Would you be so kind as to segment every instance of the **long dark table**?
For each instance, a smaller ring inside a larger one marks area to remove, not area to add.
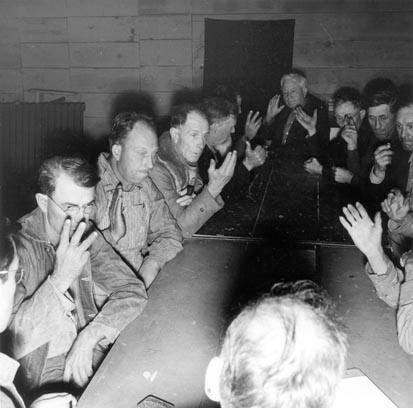
[[[348,326],[349,346],[348,368],[357,367],[370,377],[400,408],[410,408],[413,400],[413,358],[405,353],[397,343],[394,311],[377,298],[368,277],[364,274],[361,254],[354,247],[320,246],[306,246],[299,248],[277,248],[271,243],[239,240],[209,239],[193,239],[185,243],[184,251],[165,267],[149,291],[149,302],[143,313],[123,331],[80,399],[79,408],[100,407],[133,408],[144,397],[151,394],[170,402],[179,407],[217,407],[208,401],[203,392],[203,377],[209,359],[217,353],[222,335],[228,323],[244,304],[268,290],[274,282],[286,279],[310,278],[324,286],[338,304],[339,311]]]

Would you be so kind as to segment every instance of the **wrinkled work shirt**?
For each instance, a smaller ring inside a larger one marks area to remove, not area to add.
[[[147,252],[146,260],[155,261],[160,268],[167,262],[176,256],[178,252],[182,250],[182,233],[172,216],[160,192],[148,177],[139,184],[132,185],[129,190],[123,190],[122,197],[122,203],[126,226],[126,234],[116,244],[110,234],[110,207],[115,190],[120,181],[116,176],[108,160],[108,154],[103,153],[99,156],[98,163],[101,180],[97,186],[96,195],[97,214],[96,219],[98,227],[104,234],[109,243],[115,248],[134,270],[138,273]]]
[[[382,275],[378,275],[374,274],[369,264],[366,265],[366,270],[377,291],[378,296],[391,307],[397,309],[397,325],[398,339],[401,346],[408,354],[413,354],[413,268],[407,266],[404,273],[399,269],[389,260],[386,273]]]
[[[121,330],[141,313],[148,299],[144,285],[105,240],[100,233],[89,248],[90,258],[78,278],[74,280],[69,290],[63,294],[54,287],[49,278],[54,269],[56,258],[55,248],[47,237],[44,215],[38,208],[21,219],[22,230],[18,234],[20,245],[18,249],[20,266],[23,270],[23,281],[17,286],[11,325],[13,356],[19,360],[29,388],[39,384],[46,359],[67,353],[80,331],[104,346],[114,342]]]
[[[18,393],[13,383],[16,373],[19,367],[19,363],[8,356],[0,352],[0,408],[24,408],[25,406],[23,401],[21,397]]]

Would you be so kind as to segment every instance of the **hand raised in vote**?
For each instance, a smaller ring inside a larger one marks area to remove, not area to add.
[[[269,123],[284,109],[285,105],[280,104],[281,100],[281,97],[278,93],[277,95],[273,96],[270,100],[267,107],[267,111],[265,119],[265,123]]]
[[[305,161],[304,166],[305,171],[311,174],[317,175],[321,175],[323,167],[315,157],[313,157]]]
[[[315,109],[312,116],[308,115],[303,109],[300,105],[299,107],[295,108],[296,116],[297,121],[298,121],[303,128],[308,132],[309,136],[313,136],[316,132],[317,116],[317,109]]]
[[[248,170],[250,171],[255,168],[261,166],[265,161],[268,153],[267,152],[263,147],[259,145],[252,149],[250,144],[247,140],[246,144],[245,157],[243,161],[243,163]]]
[[[339,217],[340,222],[349,234],[357,248],[367,256],[377,253],[381,247],[382,227],[381,216],[380,212],[377,212],[373,222],[364,207],[360,203],[356,203],[356,207],[350,204],[343,208],[343,212],[344,216]]]
[[[254,114],[252,110],[248,112],[248,114],[245,125],[245,131],[244,129],[246,139],[248,140],[252,140],[256,135],[258,131],[262,124],[262,116],[261,118],[259,111],[255,112]]]
[[[374,155],[374,159],[375,161],[374,166],[374,170],[376,174],[385,172],[388,165],[391,163],[393,154],[390,143],[387,143],[387,144],[380,146],[375,150]]]
[[[224,161],[220,167],[216,169],[216,165],[215,160],[211,159],[209,169],[208,168],[209,181],[207,186],[208,190],[213,197],[217,197],[225,186],[230,180],[233,176],[236,163],[237,153],[234,151],[227,154]]]
[[[404,219],[408,213],[410,209],[409,202],[408,198],[404,197],[400,190],[394,188],[388,195],[386,199],[381,203],[381,207],[384,213],[386,213],[391,220],[398,222]]]
[[[56,251],[56,257],[54,270],[50,278],[55,287],[63,294],[80,274],[83,268],[89,259],[90,253],[89,255],[88,249],[97,237],[97,232],[93,232],[82,242],[80,242],[86,228],[86,223],[81,221],[70,239],[69,240],[70,227],[71,223],[68,218],[64,223],[62,230],[58,247]]]

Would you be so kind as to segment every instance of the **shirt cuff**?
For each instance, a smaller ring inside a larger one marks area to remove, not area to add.
[[[65,294],[62,294],[55,286],[50,278],[50,276],[48,276],[47,281],[49,283],[66,313],[71,313],[75,308],[75,304],[73,299],[68,292],[65,292]]]

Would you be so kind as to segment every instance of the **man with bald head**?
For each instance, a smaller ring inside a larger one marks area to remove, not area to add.
[[[117,115],[114,120],[110,137],[110,154],[103,153],[99,156],[98,163],[101,179],[97,187],[96,195],[97,213],[97,225],[103,232],[108,241],[143,280],[146,286],[149,287],[164,264],[173,258],[182,248],[182,233],[171,215],[162,195],[147,175],[153,166],[154,157],[158,149],[158,142],[154,124],[151,118],[135,113],[125,112]]]

